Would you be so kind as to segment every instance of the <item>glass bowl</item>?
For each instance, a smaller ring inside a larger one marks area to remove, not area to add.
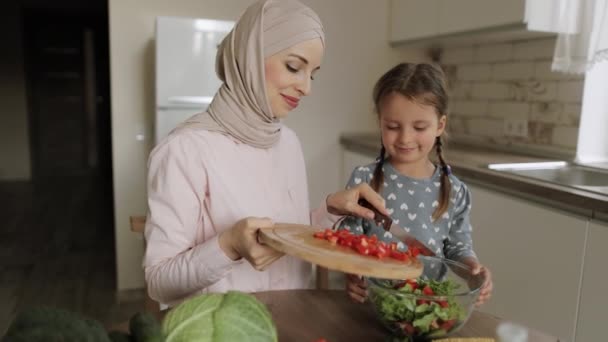
[[[461,263],[442,258],[434,257],[418,256],[419,260],[424,264],[423,274],[418,279],[404,280],[392,280],[373,278],[367,278],[369,296],[368,300],[373,307],[376,315],[383,325],[391,331],[392,335],[400,337],[406,337],[410,340],[424,340],[449,336],[458,330],[469,318],[479,294],[480,288],[484,281],[482,274],[472,275],[469,267]]]

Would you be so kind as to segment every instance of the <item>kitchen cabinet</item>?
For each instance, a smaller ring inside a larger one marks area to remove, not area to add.
[[[390,29],[391,35],[390,40],[394,42],[428,37],[437,35],[439,32],[438,22],[439,4],[439,0],[391,0],[391,11]]]
[[[525,4],[525,0],[512,0],[508,1],[500,0],[441,0],[438,13],[439,34],[448,34],[474,30],[479,30],[508,25],[524,25]]]
[[[605,323],[606,311],[608,307],[608,275],[605,264],[608,259],[608,223],[596,221],[591,221],[589,226],[585,256],[585,263],[583,269],[582,286],[577,327],[576,332],[576,342],[593,342],[605,339],[606,331]]]
[[[548,33],[532,32],[527,31],[526,10],[526,2],[538,0],[512,0],[508,1],[500,0],[391,0],[390,15],[390,34],[389,39],[392,44],[425,40],[430,41],[436,39],[432,43],[442,45],[463,44],[477,42],[487,42],[543,36],[548,36]],[[543,16],[535,15],[534,20],[545,20]],[[463,33],[469,36],[463,38]]]
[[[586,218],[569,215],[551,208],[507,195],[479,186],[469,184],[472,194],[472,207],[471,218],[475,248],[481,261],[490,268],[493,274],[494,292],[492,299],[480,310],[545,331],[557,336],[564,341],[574,341],[576,320],[588,221]],[[605,260],[606,254],[598,245],[594,248],[599,260],[602,252]],[[599,283],[594,295],[605,292],[605,283],[602,291]]]

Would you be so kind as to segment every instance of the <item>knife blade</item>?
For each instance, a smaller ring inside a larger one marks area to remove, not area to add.
[[[404,228],[400,227],[394,223],[392,218],[379,212],[371,203],[364,199],[360,199],[358,204],[374,212],[374,221],[385,229],[383,230],[390,232],[395,237],[406,244],[410,248],[414,247],[418,249],[423,256],[436,256],[436,253],[434,252],[421,242],[412,234],[408,233]]]

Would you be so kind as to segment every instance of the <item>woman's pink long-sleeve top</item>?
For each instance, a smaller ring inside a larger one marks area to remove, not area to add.
[[[310,214],[306,171],[300,143],[294,132],[283,125],[279,142],[269,149],[260,149],[241,143],[226,135],[192,128],[181,128],[174,131],[152,151],[149,161],[148,188],[148,213],[145,232],[147,244],[144,261],[145,275],[150,296],[161,303],[172,306],[195,294],[233,290],[248,292],[301,288],[309,288],[312,283],[312,265],[289,256],[284,256],[263,271],[257,271],[244,259],[233,261],[225,255],[218,242],[218,234],[245,217],[269,217],[275,222],[283,222],[329,226],[338,218],[327,213],[325,205]]]

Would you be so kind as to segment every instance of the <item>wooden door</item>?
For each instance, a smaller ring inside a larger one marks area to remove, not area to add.
[[[109,138],[101,137],[110,134],[108,124],[104,124],[101,115],[108,114],[106,88],[102,83],[107,77],[106,63],[98,61],[108,57],[102,45],[107,44],[107,32],[100,23],[99,18],[78,13],[27,11],[24,16],[24,31],[30,129],[31,150],[34,179],[62,176],[82,175],[99,168],[101,159],[100,154],[110,150],[109,146],[100,149],[100,141],[109,142]]]

